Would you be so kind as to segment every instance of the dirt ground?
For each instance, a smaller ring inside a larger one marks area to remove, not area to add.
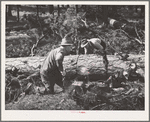
[[[62,92],[62,90],[59,86],[55,85],[55,94],[47,95],[36,93],[32,93],[28,94],[24,97],[20,97],[18,101],[12,102],[9,103],[5,105],[5,109],[8,110],[90,110],[94,109],[99,110],[144,110],[144,85],[145,84],[138,81],[129,81],[128,84],[131,84],[126,87],[124,87],[114,88],[112,92],[109,92],[115,96],[110,99],[110,101],[114,104],[108,103],[100,103],[102,102],[95,103],[94,99],[95,99],[91,93],[92,92],[87,92],[84,96],[84,98],[87,98],[83,101],[80,101],[80,99],[74,99],[73,95],[73,91],[75,87],[76,86],[71,85],[74,81],[69,80],[64,82],[66,82],[66,91],[64,92]],[[97,94],[100,89],[95,88],[93,89]],[[133,87],[130,89],[131,85]],[[100,106],[96,106],[98,105],[100,105]],[[41,89],[43,88],[42,86]],[[134,106],[133,104],[134,102]]]
[[[65,93],[61,92],[63,90],[58,86],[56,84],[55,89],[55,94],[53,95],[45,95],[33,94],[25,96],[19,103],[12,103],[6,104],[5,109],[8,110],[82,110],[82,107],[76,104],[76,102],[72,99],[71,98],[69,94],[70,94],[68,89]]]

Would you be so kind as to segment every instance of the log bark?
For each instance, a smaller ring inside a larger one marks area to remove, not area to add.
[[[104,79],[105,75],[105,67],[103,63],[103,59],[102,56],[91,54],[87,55],[81,55],[78,57],[78,55],[75,55],[65,56],[63,64],[67,74],[66,76],[71,79],[75,78],[78,75],[85,76],[87,75],[92,76],[93,79],[92,80]],[[28,72],[33,73],[39,71],[40,67],[40,66],[45,58],[46,57],[22,57],[20,58],[6,58],[5,65],[5,70],[9,70],[14,66],[19,69],[23,72]],[[137,63],[138,66],[144,69],[145,65],[145,56],[143,55],[129,55],[129,57],[127,61],[120,60],[117,56],[111,55],[107,55],[109,63],[108,68],[108,75],[112,75],[113,74],[115,70],[122,69],[126,70],[127,69],[129,68],[129,64],[133,61]],[[75,64],[76,62],[77,61],[77,64]],[[78,58],[78,62],[77,59],[77,57]]]

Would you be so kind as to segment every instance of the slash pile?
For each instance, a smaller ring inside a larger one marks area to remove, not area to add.
[[[144,93],[144,83],[143,83],[138,80],[136,81],[129,81],[125,84],[122,84],[122,86],[116,88],[112,88],[108,87],[104,84],[99,82],[94,82],[79,86],[75,86],[74,90],[72,92],[72,96],[74,100],[75,100],[77,104],[82,106],[85,110],[144,110],[144,98],[145,100]],[[77,80],[76,82],[78,82]]]
[[[72,104],[73,103],[69,101],[74,101],[74,105],[76,103],[77,106],[80,106],[80,109],[89,110],[144,110],[145,108],[144,102],[145,98],[145,84],[143,80],[136,79],[132,80],[131,79],[125,82],[116,82],[120,84],[114,85],[116,81],[115,77],[110,83],[104,81],[97,82],[99,81],[94,81],[88,82],[87,79],[86,79],[82,81],[76,80],[77,81],[74,80],[72,84],[68,86],[69,92],[66,91],[64,96],[70,96],[68,97],[62,98],[66,100],[62,104],[58,104],[61,106],[64,104],[71,107],[68,108],[73,110],[76,108],[71,108]],[[37,72],[31,75],[30,73],[22,73],[18,71],[14,68],[12,68],[11,71],[6,71],[6,77],[5,98],[6,104],[12,102],[18,102],[22,96],[21,96],[23,93],[29,97],[32,93],[32,95],[38,93],[42,91],[40,88],[43,88],[39,73],[40,72]],[[44,95],[44,91],[43,94],[41,95]],[[113,85],[110,84],[113,83]],[[69,83],[71,82],[70,80]],[[44,108],[39,108],[42,109]],[[54,108],[57,109],[59,108]]]

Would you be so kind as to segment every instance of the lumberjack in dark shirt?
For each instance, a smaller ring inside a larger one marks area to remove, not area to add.
[[[60,47],[55,49],[50,52],[44,61],[42,66],[40,70],[41,77],[42,81],[45,86],[47,92],[50,93],[54,93],[54,87],[55,83],[59,86],[64,89],[63,83],[62,80],[62,76],[66,75],[65,74],[65,72],[63,68],[63,63],[62,65],[64,58],[64,56],[70,54],[70,53],[72,49],[71,44],[67,42],[66,41],[65,39],[63,42],[62,40],[62,43]]]

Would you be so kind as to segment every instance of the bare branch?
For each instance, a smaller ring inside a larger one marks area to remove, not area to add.
[[[138,33],[137,30],[136,25],[135,27],[135,31],[139,39],[140,39],[140,43],[142,44],[142,42],[141,38]]]
[[[139,44],[145,44],[145,43],[140,41],[139,39],[135,38],[132,37],[128,35],[125,31],[121,29],[118,29],[114,31],[121,31],[127,35],[128,37],[128,38],[136,40]]]
[[[86,19],[86,17],[85,20],[81,19],[81,20],[85,25],[88,29],[89,25],[87,25]]]

